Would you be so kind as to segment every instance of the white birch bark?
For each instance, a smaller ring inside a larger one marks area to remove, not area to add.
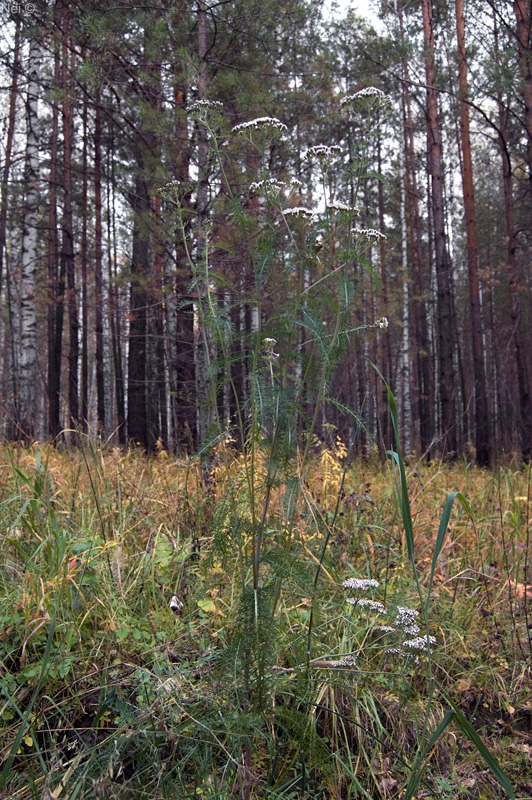
[[[39,168],[38,147],[38,104],[39,86],[37,81],[40,64],[40,48],[36,39],[31,39],[28,60],[28,84],[26,104],[26,125],[27,131],[24,180],[26,193],[21,256],[21,290],[20,313],[21,324],[19,374],[19,389],[17,419],[21,435],[27,439],[33,439],[35,435],[35,386],[37,366],[36,317],[35,296],[37,250],[37,236],[39,193],[38,172]]]

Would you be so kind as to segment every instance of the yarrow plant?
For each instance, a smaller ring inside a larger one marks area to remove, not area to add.
[[[375,241],[376,240],[383,240],[387,238],[382,232],[375,229],[365,229],[356,227],[356,228],[351,229],[351,233],[355,236],[365,237],[366,239]]]
[[[367,99],[387,104],[391,104],[391,98],[381,90],[375,87],[367,87],[345,97],[339,101],[342,108],[348,107],[360,100],[367,100]]]
[[[247,132],[255,130],[256,131],[263,129],[273,129],[282,133],[283,132],[287,131],[287,126],[278,119],[271,117],[261,117],[235,125],[232,129],[232,133],[238,133]]]
[[[431,635],[425,637],[417,635],[421,632],[418,622],[419,614],[417,610],[404,606],[398,606],[396,610],[396,617],[393,625],[375,625],[371,628],[374,633],[393,634],[397,637],[401,634],[406,634],[416,637],[411,639],[401,639],[399,643],[386,648],[385,653],[389,655],[395,654],[405,657],[411,655],[412,651],[431,653],[430,644],[436,644],[436,638]],[[386,613],[386,608],[381,601],[358,597],[351,597],[346,599],[347,603],[358,609],[362,609],[375,614],[381,615]],[[354,589],[360,592],[378,588],[381,584],[374,579],[363,579],[351,578],[343,582],[342,587],[350,589]]]

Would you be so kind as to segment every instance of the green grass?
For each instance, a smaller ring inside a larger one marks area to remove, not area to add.
[[[227,444],[219,445],[208,481],[196,462],[115,450],[2,450],[0,480],[2,567],[0,662],[0,796],[19,798],[338,798],[463,797],[498,798],[512,793],[504,775],[511,775],[515,797],[531,797],[530,590],[527,581],[529,472],[525,469],[480,470],[460,464],[448,465],[358,463],[345,468],[345,447],[323,449],[312,459],[295,493],[288,482],[271,484],[260,559],[258,589],[253,590],[256,561],[245,459]],[[421,634],[435,636],[431,655],[414,650],[411,657],[386,652],[409,638],[395,626],[398,605],[418,610]],[[255,449],[254,500],[258,509],[267,489],[268,458]],[[381,585],[358,595],[341,585],[348,578],[375,578]],[[356,596],[384,603],[383,615],[345,601]],[[174,594],[184,603],[178,616],[168,606]],[[462,490],[463,506],[447,498]]]

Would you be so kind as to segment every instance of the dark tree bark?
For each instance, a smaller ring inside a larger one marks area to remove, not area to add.
[[[422,10],[425,46],[425,64],[427,91],[428,168],[431,184],[432,215],[434,230],[435,261],[437,284],[437,327],[438,343],[441,422],[441,449],[444,456],[455,456],[457,447],[455,409],[455,378],[453,362],[454,336],[451,289],[452,273],[446,242],[445,227],[443,174],[441,129],[439,120],[434,51],[434,41],[432,21],[432,0],[422,0]]]
[[[57,220],[57,185],[59,110],[58,101],[54,98],[52,108],[52,122],[49,185],[48,239],[47,332],[48,382],[48,435],[54,440],[59,434],[61,429],[60,416],[61,354],[63,325],[64,279],[60,281],[58,271],[58,256],[59,250]],[[57,46],[54,55],[54,83],[59,86],[60,76],[60,56]],[[60,19],[60,7],[56,4],[56,19]]]
[[[147,428],[146,385],[146,370],[147,298],[146,285],[149,273],[150,254],[149,237],[149,195],[145,180],[138,174],[135,180],[135,189],[131,202],[134,214],[130,293],[128,371],[128,421],[127,425],[128,437],[133,443],[144,448],[148,446]]]
[[[474,413],[476,461],[481,466],[487,466],[490,460],[488,407],[487,400],[482,322],[480,299],[477,232],[473,179],[473,171],[471,151],[466,50],[464,8],[463,0],[455,0],[460,98],[460,127],[462,158],[462,181],[466,229],[470,311],[474,382]]]
[[[62,48],[61,83],[63,93],[62,106],[63,155],[63,185],[64,193],[61,260],[67,283],[67,303],[69,319],[68,386],[68,398],[70,425],[75,428],[79,425],[79,384],[78,377],[79,355],[79,321],[76,291],[76,276],[73,241],[72,176],[72,163],[74,108],[74,83],[75,51],[72,45],[70,33],[71,20],[68,6],[64,5],[61,20],[63,41]]]
[[[422,453],[428,453],[434,442],[434,382],[431,361],[431,348],[427,324],[425,260],[423,255],[422,232],[414,141],[414,129],[410,89],[410,76],[407,61],[403,65],[403,93],[405,112],[405,149],[408,227],[411,242],[413,290],[412,312],[415,349],[415,373],[417,378],[416,395],[419,426],[420,447]],[[401,0],[397,4],[401,37],[404,38],[403,18]],[[430,272],[427,280],[430,285]]]
[[[100,435],[105,435],[105,391],[104,368],[103,329],[103,279],[102,262],[103,258],[102,237],[101,151],[101,117],[100,96],[98,91],[96,98],[94,135],[94,207],[95,211],[94,242],[94,258],[95,336],[96,340],[95,357],[97,397],[97,430]]]
[[[109,297],[109,310],[112,354],[114,370],[118,439],[120,445],[127,445],[127,435],[125,405],[125,390],[122,351],[122,339],[120,297],[117,277],[117,238],[115,208],[116,208],[115,191],[116,183],[112,148],[113,138],[111,134],[107,168],[107,231],[108,253]]]
[[[516,18],[516,34],[518,46],[520,66],[522,79],[521,92],[525,108],[524,120],[527,133],[527,149],[529,178],[532,183],[532,48],[531,31],[532,21],[530,0],[514,0],[513,5]]]
[[[88,428],[89,365],[88,338],[88,262],[89,258],[88,249],[88,150],[88,100],[87,95],[84,91],[82,116],[83,134],[82,171],[82,213],[81,252],[81,312],[82,316],[81,325],[81,389],[80,393],[81,405],[81,412],[80,427],[83,432],[87,432]]]
[[[507,248],[507,270],[510,300],[510,315],[513,346],[510,350],[515,360],[519,397],[519,425],[521,454],[526,462],[530,459],[532,434],[531,405],[528,370],[522,341],[520,312],[519,285],[516,258],[517,245],[515,227],[511,161],[508,145],[508,139],[506,127],[506,115],[500,87],[497,91],[499,143],[501,154]],[[497,27],[495,23],[495,51],[497,60],[499,49]]]

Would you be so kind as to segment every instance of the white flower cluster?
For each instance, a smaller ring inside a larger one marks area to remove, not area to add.
[[[344,203],[340,201],[335,200],[331,200],[327,202],[327,208],[333,210],[350,212],[355,214],[359,214],[359,210]]]
[[[331,159],[335,155],[341,153],[342,148],[338,145],[331,145],[331,146],[320,144],[321,145],[316,145],[309,148],[304,155],[305,158]]]
[[[348,598],[347,602],[354,605],[367,608],[372,611],[383,614],[385,613],[385,608],[383,604],[379,601],[375,601],[368,599],[363,598],[361,599]]]
[[[413,639],[403,641],[403,646],[415,650],[419,650],[427,652],[431,652],[430,649],[429,644],[435,644],[437,639],[433,636],[428,636],[428,643],[426,637],[417,637]]]
[[[336,666],[357,667],[357,663],[355,658],[351,655],[346,655],[336,662]]]
[[[344,106],[354,101],[365,98],[372,98],[385,100],[389,99],[388,95],[375,87],[366,87],[351,95],[346,96],[340,101],[340,105]]]
[[[397,615],[395,623],[395,626],[402,629],[406,633],[412,635],[418,634],[420,630],[419,626],[416,620],[419,616],[419,612],[413,609],[407,607],[397,606]]]
[[[370,588],[378,588],[380,584],[378,580],[372,579],[366,579],[350,578],[343,582],[342,585],[345,588],[349,588],[357,590],[362,591],[366,590]]]
[[[202,99],[192,102],[187,108],[188,113],[196,113],[200,111],[204,111],[209,109],[216,110],[220,110],[224,108],[222,102]]]
[[[389,323],[387,317],[384,317],[384,316],[374,322],[374,326],[383,329],[385,329],[389,327]]]
[[[168,182],[157,190],[159,193],[163,193],[167,191],[171,191],[172,190],[177,189],[182,185],[180,180],[175,179]]]
[[[250,191],[255,192],[263,191],[267,193],[279,194],[282,190],[286,188],[286,183],[273,178],[267,178],[257,182],[253,182],[250,186]]]
[[[287,131],[287,126],[276,118],[268,117],[261,117],[250,121],[238,124],[232,128],[232,133],[238,133],[247,131],[251,129],[258,130],[262,128],[274,128],[282,132]]]
[[[352,228],[351,233],[355,236],[364,236],[366,239],[375,241],[381,239],[381,240],[387,238],[384,234],[379,231],[375,229],[368,229]]]
[[[305,207],[297,206],[299,207],[295,207],[286,209],[282,212],[284,216],[292,216],[304,218],[311,220],[313,220],[316,218],[316,214],[312,210]]]

